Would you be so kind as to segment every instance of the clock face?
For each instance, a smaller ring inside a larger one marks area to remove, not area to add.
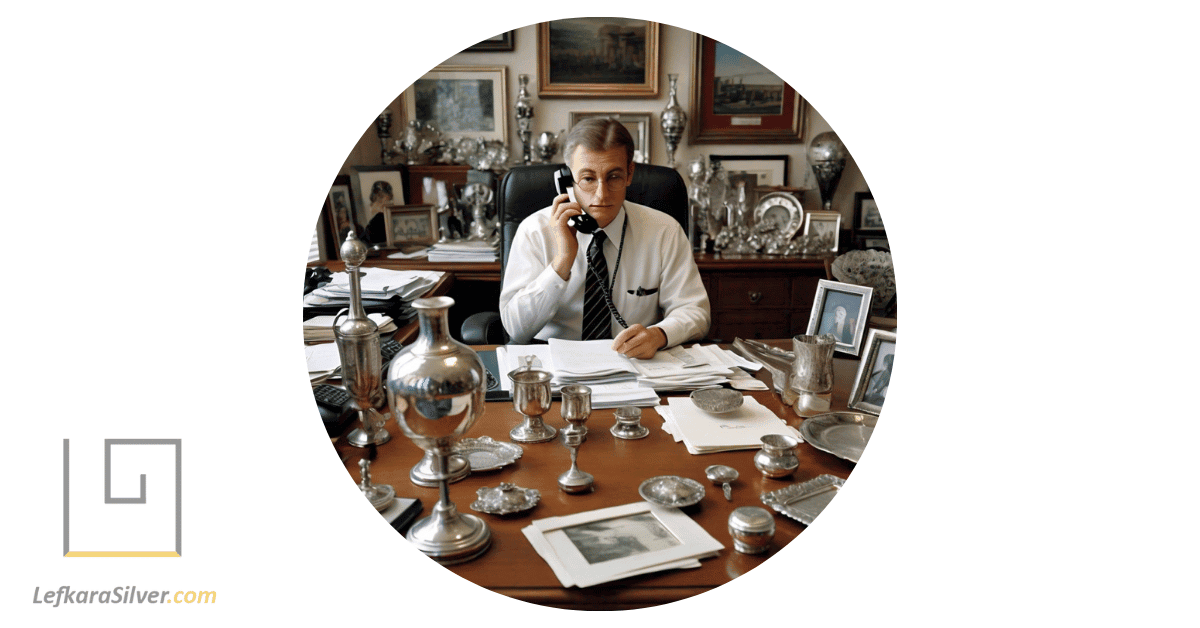
[[[756,225],[770,225],[786,239],[790,239],[799,231],[803,224],[803,211],[798,200],[790,194],[781,192],[773,192],[762,197],[755,208],[754,217]]]

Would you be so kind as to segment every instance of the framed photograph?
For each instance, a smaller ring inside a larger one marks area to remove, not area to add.
[[[362,234],[362,226],[357,221],[350,175],[337,175],[326,199],[324,214],[327,220],[324,226],[332,243],[332,249],[324,259],[337,259],[340,246],[352,226],[357,234]]]
[[[688,124],[691,143],[799,143],[803,141],[806,128],[807,106],[802,97],[776,75],[754,60],[732,48],[713,39],[695,34],[691,108]]]
[[[645,501],[534,521],[524,532],[537,551],[549,564],[564,586],[587,587],[637,574],[681,565],[681,561],[691,561],[713,555],[724,547],[690,517],[678,509],[658,506]]]
[[[710,164],[721,163],[725,170],[730,173],[756,174],[758,186],[788,186],[788,171],[789,155],[781,155],[757,156],[753,155],[709,155]]]
[[[404,184],[405,174],[404,167],[399,165],[386,165],[382,166],[353,166],[350,178],[352,197],[355,208],[354,214],[359,238],[368,244],[383,244],[385,239],[384,213],[387,205],[401,204],[405,202]]]
[[[804,228],[803,235],[832,236],[831,252],[837,252],[841,227],[841,212],[825,211],[809,211],[804,218]]]
[[[629,97],[656,98],[659,92],[658,79],[660,25],[654,22],[614,17],[588,17],[557,20],[538,24],[538,97]]]
[[[856,238],[856,244],[858,249],[877,249],[890,252],[890,245],[885,235],[858,235]]]
[[[758,200],[753,213],[755,227],[769,223],[774,225],[774,230],[782,234],[786,240],[790,240],[801,228],[804,221],[804,213],[801,204],[797,198],[790,193],[782,192],[771,192],[764,195]]]
[[[832,334],[835,338],[835,350],[855,356],[859,355],[869,315],[872,288],[822,279],[819,280],[806,333],[810,335],[823,334]]]
[[[491,37],[463,50],[463,52],[500,52],[513,51],[515,48],[515,30],[511,30]]]
[[[455,139],[466,137],[508,142],[506,66],[446,66],[437,67],[420,78],[404,92],[404,104],[405,124],[413,120],[434,124],[446,138]]]
[[[896,343],[896,333],[872,328],[867,337],[864,354],[858,368],[848,403],[849,408],[871,414],[879,415],[885,400],[892,372]]]
[[[570,112],[569,123],[572,129],[579,121],[597,117],[614,119],[621,123],[630,133],[634,140],[635,149],[634,158],[635,163],[649,163],[650,155],[650,138],[652,137],[651,126],[652,115],[648,113],[606,112]]]
[[[435,205],[390,205],[385,208],[385,222],[387,229],[387,244],[389,248],[397,248],[401,245],[410,244],[432,244],[438,237],[438,213]]]
[[[883,221],[871,192],[860,192],[855,192],[854,203],[854,228],[856,233],[872,233],[883,234],[885,230]]]

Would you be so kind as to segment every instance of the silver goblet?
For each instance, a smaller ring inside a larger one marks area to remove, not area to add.
[[[585,424],[591,413],[591,388],[585,385],[568,385],[561,388],[562,402],[560,408],[562,417],[569,425],[561,431],[564,438],[569,435],[579,435],[581,442],[586,441],[588,431]]]
[[[515,409],[525,417],[523,423],[512,429],[509,434],[511,440],[523,443],[537,443],[549,441],[555,437],[557,430],[553,427],[546,425],[541,417],[551,408],[552,400],[551,386],[552,374],[545,371],[533,369],[520,369],[510,372],[508,376],[512,383],[513,402]]]
[[[590,474],[579,469],[577,460],[579,447],[582,442],[583,436],[579,434],[568,434],[564,432],[563,437],[564,445],[570,450],[571,468],[558,477],[559,489],[569,494],[576,494],[591,491],[594,485],[594,477]]]

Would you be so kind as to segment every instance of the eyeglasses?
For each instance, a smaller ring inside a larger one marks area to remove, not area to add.
[[[619,190],[627,186],[627,179],[623,173],[611,173],[603,182],[605,189],[611,192]],[[596,191],[600,186],[600,180],[595,177],[589,175],[585,175],[574,182],[583,192],[592,193]]]

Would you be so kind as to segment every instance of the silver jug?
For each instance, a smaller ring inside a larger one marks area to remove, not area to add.
[[[792,474],[799,467],[799,461],[795,451],[800,443],[795,437],[779,434],[769,434],[761,437],[762,447],[754,456],[753,460],[755,465],[766,478],[781,478]]]

